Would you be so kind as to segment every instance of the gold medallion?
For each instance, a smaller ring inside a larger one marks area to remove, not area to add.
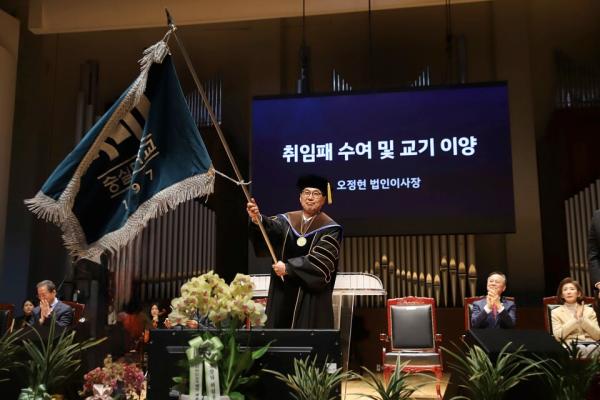
[[[304,236],[300,236],[297,240],[296,242],[299,247],[302,247],[306,245],[307,241],[305,237]]]

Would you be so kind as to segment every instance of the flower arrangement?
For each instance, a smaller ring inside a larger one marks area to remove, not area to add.
[[[217,327],[221,327],[227,323],[242,324],[249,320],[250,326],[263,326],[266,320],[264,304],[255,303],[252,299],[253,284],[249,276],[238,273],[229,286],[225,281],[212,271],[183,283],[181,290],[181,297],[174,298],[171,303],[172,311],[168,317],[172,324],[184,324],[198,313],[206,317]]]
[[[87,399],[94,400],[98,398],[105,399],[107,394],[113,399],[139,400],[145,379],[143,371],[134,364],[130,364],[119,362],[113,362],[111,355],[108,355],[104,360],[104,366],[95,368],[84,375],[84,381],[83,390],[79,392],[81,396],[90,395]],[[99,394],[97,385],[101,385],[103,391]]]
[[[253,369],[254,362],[267,352],[269,344],[253,351],[239,346],[235,338],[235,329],[248,322],[252,326],[263,326],[267,319],[264,305],[252,301],[253,284],[249,275],[237,274],[229,286],[215,272],[210,271],[185,283],[181,288],[181,296],[171,301],[172,312],[167,316],[171,324],[185,325],[191,319],[198,315],[207,318],[219,331],[209,330],[190,340],[190,348],[186,351],[187,359],[180,365],[186,371],[182,375],[173,378],[176,390],[181,393],[190,393],[191,399],[203,394],[203,382],[206,381],[206,398],[224,398],[234,400],[245,400],[244,391],[260,378]]]

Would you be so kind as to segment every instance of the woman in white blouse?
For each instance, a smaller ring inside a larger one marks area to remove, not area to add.
[[[557,298],[561,306],[553,310],[551,314],[552,318],[552,331],[554,336],[558,341],[563,340],[568,343],[576,342],[581,351],[581,356],[588,356],[590,352],[599,347],[594,343],[589,343],[600,340],[600,328],[594,310],[590,307],[584,305],[581,286],[578,282],[569,277],[567,277],[560,282],[557,293]]]

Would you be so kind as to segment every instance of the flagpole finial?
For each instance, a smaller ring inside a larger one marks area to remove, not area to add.
[[[175,23],[172,16],[167,8],[165,8],[165,11],[167,19],[167,23],[169,27],[170,28],[174,30],[176,27]]]

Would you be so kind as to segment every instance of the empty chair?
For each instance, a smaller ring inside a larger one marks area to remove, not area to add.
[[[71,307],[73,311],[73,319],[70,326],[72,327],[76,326],[79,322],[82,322],[84,312],[85,308],[85,304],[77,303],[72,301],[68,301],[62,300],[63,303]]]
[[[0,304],[0,336],[6,332],[12,330],[12,328],[14,317],[14,304]]]
[[[409,372],[417,372],[430,371],[434,373],[437,379],[436,390],[439,398],[441,399],[440,383],[443,371],[441,352],[438,347],[441,341],[441,334],[437,334],[436,311],[435,300],[431,298],[417,297],[406,297],[404,298],[389,299],[387,303],[387,334],[381,334],[380,339],[385,343],[382,351],[384,380],[388,380],[395,369],[398,357],[401,362],[409,362],[402,370]]]

